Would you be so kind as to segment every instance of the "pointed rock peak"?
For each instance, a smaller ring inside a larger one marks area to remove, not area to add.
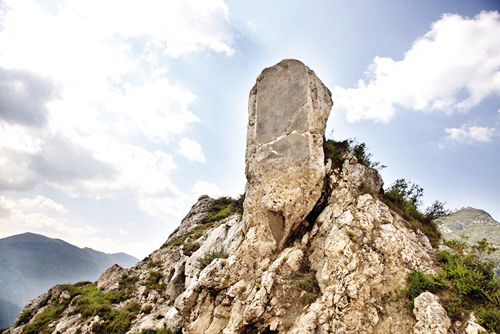
[[[288,59],[262,71],[250,93],[249,102],[249,121],[247,133],[246,170],[247,181],[244,222],[247,229],[253,226],[263,227],[269,239],[275,243],[275,248],[281,248],[290,236],[302,223],[314,207],[321,195],[325,174],[323,140],[326,123],[333,104],[330,91],[311,70],[300,61]]]

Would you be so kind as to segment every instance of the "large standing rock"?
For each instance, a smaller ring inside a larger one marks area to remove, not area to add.
[[[321,195],[323,189],[325,174],[323,139],[327,119],[332,106],[331,93],[317,77],[313,71],[297,60],[284,60],[274,66],[266,69],[260,75],[250,94],[249,103],[249,121],[247,133],[246,170],[247,181],[244,224],[247,230],[253,226],[265,227],[270,240],[273,240],[276,248],[281,248],[286,242],[288,238],[301,224],[314,207]]]

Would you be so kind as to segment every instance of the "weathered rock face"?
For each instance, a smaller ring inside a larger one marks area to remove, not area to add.
[[[98,278],[97,283],[97,288],[102,289],[108,291],[116,291],[119,287],[119,282],[123,274],[127,274],[127,270],[116,264],[109,268]]]
[[[407,222],[380,200],[378,195],[383,183],[377,171],[361,164],[349,153],[345,153],[343,165],[332,168],[332,161],[323,157],[323,137],[326,120],[332,104],[328,90],[310,70],[298,61],[286,60],[262,72],[250,94],[246,173],[248,178],[243,218],[236,214],[217,222],[205,223],[206,218],[215,200],[202,196],[163,246],[129,271],[113,266],[103,274],[97,283],[102,292],[115,293],[123,298],[111,306],[116,310],[122,310],[132,303],[140,303],[141,309],[130,322],[127,334],[139,333],[146,329],[168,328],[181,330],[185,334],[288,333],[292,334],[363,333],[446,333],[450,323],[434,295],[415,301],[415,318],[404,306],[406,299],[398,292],[405,287],[408,274],[415,269],[435,274],[431,255],[432,247],[424,233],[410,230]],[[84,317],[76,309],[79,296],[65,301],[69,306],[51,326],[61,333],[92,332],[94,327],[105,326],[107,321],[102,316]],[[28,306],[36,315],[65,296],[60,288],[47,303],[36,301]],[[5,333],[21,333],[24,325],[18,322],[18,326]]]
[[[169,236],[166,242],[170,242],[188,233],[192,230],[198,225],[202,223],[203,219],[207,217],[211,206],[215,200],[206,195],[201,195],[196,204],[192,206],[192,207],[177,229]]]
[[[249,120],[247,136],[246,167],[247,182],[244,222],[246,229],[257,225],[265,227],[270,240],[274,242],[276,248],[282,247],[294,231],[312,210],[322,193],[325,174],[323,147],[323,138],[327,119],[332,106],[331,93],[308,67],[296,60],[285,60],[272,67],[265,69],[260,75],[250,94],[249,103]]]

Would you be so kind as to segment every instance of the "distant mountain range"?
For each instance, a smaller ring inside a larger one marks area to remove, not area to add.
[[[449,215],[441,218],[438,221],[444,239],[459,239],[461,234],[469,237],[470,242],[474,243],[484,238],[486,238],[495,245],[500,246],[500,224],[491,217],[488,213],[483,210],[467,207],[456,211]]]
[[[33,233],[22,234],[0,239],[0,328],[9,327],[21,309],[31,299],[45,292],[54,285],[62,283],[73,283],[86,280],[95,281],[103,271],[116,263],[128,269],[140,260],[124,253],[107,254],[88,248],[80,248],[58,239],[53,239]]]
[[[441,218],[437,221],[444,240],[453,239],[461,240],[461,235],[468,237],[468,241],[471,245],[485,238],[495,246],[500,248],[500,223],[493,219],[488,213],[483,210],[467,207],[456,211],[449,215]],[[490,259],[500,264],[500,250],[492,254]],[[500,275],[500,268],[497,264],[497,275]]]

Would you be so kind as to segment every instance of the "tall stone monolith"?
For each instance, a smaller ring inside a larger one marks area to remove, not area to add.
[[[274,241],[275,250],[283,247],[289,237],[299,228],[316,204],[322,193],[325,175],[323,141],[326,124],[333,103],[328,89],[313,72],[300,61],[288,59],[264,70],[259,76],[255,85],[250,92],[249,103],[249,120],[247,132],[246,167],[247,180],[244,222],[246,231],[255,226],[266,235],[270,241]]]

